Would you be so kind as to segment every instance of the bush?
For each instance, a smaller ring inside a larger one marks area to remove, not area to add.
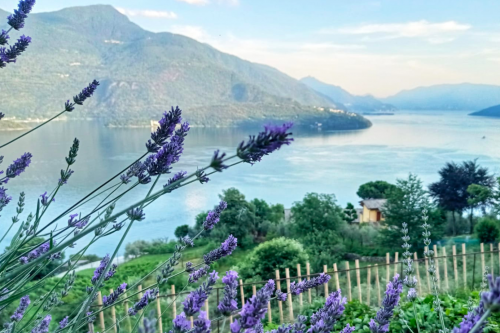
[[[500,232],[498,225],[498,221],[495,219],[487,217],[483,217],[475,227],[475,231],[481,243],[488,243],[493,242],[497,240]]]
[[[295,240],[282,237],[280,237],[261,244],[254,249],[249,255],[244,263],[240,266],[240,271],[243,278],[249,278],[258,276],[261,279],[274,278],[276,269],[282,269],[289,268],[292,275],[296,275],[296,265],[300,263],[303,265],[307,262],[309,258],[304,249],[301,243]]]

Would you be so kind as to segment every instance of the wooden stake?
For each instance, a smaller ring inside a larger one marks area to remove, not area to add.
[[[271,306],[270,302],[268,302],[268,322],[271,323],[272,323],[272,319]]]
[[[117,331],[116,313],[115,306],[112,306],[111,309],[111,316],[113,328],[114,332],[116,333]],[[110,289],[110,296],[113,292],[113,289]]]
[[[194,326],[194,320],[193,316],[190,316],[190,328],[193,328]]]
[[[494,244],[490,243],[490,273],[493,278],[494,276],[494,272],[493,255],[493,245]]]
[[[416,273],[417,279],[417,289],[419,294],[423,293],[422,292],[422,284],[420,276],[419,266],[418,257],[416,252],[414,252],[414,261]]]
[[[283,324],[284,320],[283,313],[282,302],[280,301],[278,301],[279,312],[280,318],[280,323]],[[277,290],[281,290],[280,275],[279,269],[275,271],[276,276],[276,280]]]
[[[379,307],[381,304],[381,293],[380,284],[379,275],[378,264],[375,264],[375,267],[376,283],[377,292],[378,302]]]
[[[297,268],[298,282],[300,283],[302,281],[301,274],[301,265],[299,264],[297,264]],[[300,293],[299,296],[299,304],[301,308],[303,305],[303,300],[302,293]]]
[[[127,323],[128,331],[131,332],[132,330],[131,324],[130,317],[128,314],[129,309],[128,302],[127,293],[125,290],[124,297],[125,301],[124,302],[125,315]],[[175,319],[175,316],[174,317]]]
[[[455,288],[459,287],[458,286],[458,277],[457,264],[457,260],[456,253],[457,255],[456,249],[456,245],[454,245],[452,246],[453,262],[454,276]]]
[[[390,279],[390,257],[389,253],[386,253],[386,283],[388,283]]]
[[[371,282],[371,267],[370,264],[367,268],[367,298],[366,303],[369,307],[370,306],[370,302],[371,294],[370,296]]]
[[[399,265],[396,263],[400,262],[398,260],[398,254],[399,256],[398,252],[395,252],[394,269],[394,276],[399,273]]]
[[[349,266],[349,262],[347,261],[345,261],[346,271],[347,276],[348,290],[348,300],[351,301],[352,301],[351,286],[351,282]]]
[[[333,265],[335,279],[337,292],[339,290],[340,290],[339,276],[338,273],[337,264],[335,263]]]
[[[467,276],[466,259],[466,247],[465,243],[462,243],[463,265],[463,278],[464,288],[467,288]]]
[[[446,248],[444,247],[442,247],[442,251],[444,259],[443,258],[444,271],[444,275],[446,290],[449,290],[449,283],[448,278],[447,265],[448,261],[447,260]]]
[[[293,321],[294,320],[293,307],[293,303],[292,296],[290,288],[290,275],[289,268],[287,268],[285,269],[286,279],[287,295],[287,299],[289,311],[289,321]]]
[[[172,303],[172,312],[173,318],[175,318],[177,314],[176,313],[176,296],[175,285],[171,285]]]
[[[163,332],[162,324],[161,309],[161,305],[159,292],[156,299],[157,310],[157,314],[158,326],[159,332]],[[208,316],[208,310],[207,312],[207,318]]]
[[[242,279],[239,280],[240,286],[240,291],[241,297],[242,307],[245,303],[245,301],[244,292]]]
[[[355,260],[356,276],[358,292],[358,298],[360,303],[362,303],[362,295],[361,288],[360,273],[359,260],[357,259]]]
[[[484,245],[482,242],[480,245],[481,259],[482,271],[482,275],[484,275],[485,269],[485,260],[484,249]]]
[[[103,332],[104,330],[105,332],[105,326],[104,315],[103,311],[100,311],[99,314],[100,322],[100,326]],[[98,291],[98,305],[102,310],[103,304],[102,299],[102,295],[100,291]]]
[[[252,295],[254,295],[255,297],[256,293],[256,285],[254,285],[256,284],[252,285]]]
[[[329,292],[328,283],[325,283],[324,286],[324,290],[325,298],[327,298],[329,294]],[[323,271],[326,275],[327,271],[327,265],[324,265],[323,267]]]
[[[437,245],[433,245],[434,257],[436,271],[437,285],[439,289],[440,287],[441,280],[440,277],[439,260],[437,259],[438,255]]]
[[[94,327],[93,323],[89,323],[88,325],[89,329],[89,333],[94,333]]]
[[[425,266],[427,282],[427,289],[429,293],[431,292],[430,279],[429,271],[428,270],[429,266],[428,262],[428,258],[426,256],[425,261]],[[428,251],[428,247],[426,245],[425,249],[426,253]]]
[[[209,305],[208,300],[209,299],[205,300],[205,310],[207,317],[208,320],[209,318]]]
[[[310,265],[308,261],[306,264],[306,268],[307,280],[310,280]],[[311,291],[309,288],[308,293],[308,300],[311,305],[312,302],[312,298]]]

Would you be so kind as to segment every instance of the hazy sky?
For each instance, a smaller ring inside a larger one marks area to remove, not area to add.
[[[143,28],[153,31],[166,31],[183,34],[245,59],[270,65],[296,78],[310,75],[328,83],[339,85],[353,93],[362,94],[370,93],[379,96],[387,96],[402,90],[424,85],[466,82],[500,84],[500,0],[417,0],[413,1],[393,0],[370,1],[356,0],[125,0],[37,0],[36,11],[50,11],[72,6],[98,4],[111,4]],[[0,8],[11,11],[16,5],[18,0],[0,0]]]

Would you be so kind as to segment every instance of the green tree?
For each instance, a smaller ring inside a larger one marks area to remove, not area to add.
[[[386,220],[382,223],[387,227],[381,230],[381,236],[382,246],[388,246],[385,244],[402,244],[401,234],[402,223],[407,222],[409,231],[410,243],[414,251],[423,247],[422,224],[422,210],[427,209],[429,217],[428,223],[431,225],[433,238],[442,238],[443,226],[445,220],[440,211],[435,208],[431,201],[427,192],[423,187],[422,181],[416,175],[410,174],[407,179],[398,179],[396,184],[397,188],[393,190],[388,194],[386,204],[381,208]]]
[[[385,181],[374,181],[363,184],[358,188],[357,194],[360,198],[365,199],[381,199],[386,198],[387,194],[395,188],[395,185],[389,183]]]
[[[493,190],[489,187],[476,184],[472,184],[468,186],[467,191],[469,195],[468,204],[472,209],[476,208],[480,208],[484,216],[486,213],[486,208],[492,203],[493,197]]]
[[[295,240],[282,237],[280,237],[258,245],[248,256],[239,268],[243,278],[252,278],[258,276],[258,279],[265,279],[274,278],[276,269],[282,269],[289,268],[292,275],[296,275],[296,267],[299,263],[303,265],[307,262],[309,258],[302,244]]]
[[[500,232],[498,224],[498,220],[491,218],[487,217],[483,217],[478,223],[475,228],[475,232],[482,243],[488,243],[493,242],[497,240]]]
[[[358,215],[355,208],[352,203],[347,203],[346,207],[344,210],[344,218],[346,222],[350,224],[358,219]]]
[[[182,225],[177,227],[174,232],[174,235],[179,239],[188,235],[190,230],[190,229],[189,225],[185,224],[187,225]]]

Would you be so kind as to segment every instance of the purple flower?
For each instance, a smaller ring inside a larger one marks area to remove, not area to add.
[[[0,48],[0,67],[5,67],[7,63],[12,63],[16,62],[16,58],[20,55],[26,50],[28,46],[31,41],[31,38],[26,36],[22,35],[15,44],[10,46],[8,49],[4,47]]]
[[[66,327],[67,326],[69,317],[67,316],[63,318],[63,320],[59,322],[59,328],[62,329]]]
[[[130,220],[133,221],[139,221],[144,220],[145,216],[142,209],[138,207],[136,208],[134,208],[127,211],[127,215]]]
[[[213,271],[209,276],[205,282],[195,290],[190,293],[186,298],[183,303],[184,313],[188,316],[192,316],[200,310],[204,303],[207,299],[215,284],[218,279],[217,271]]]
[[[238,276],[237,272],[231,270],[226,272],[226,275],[222,278],[222,282],[225,284],[224,289],[224,294],[223,298],[219,304],[218,309],[223,315],[227,316],[229,315],[238,308],[236,300],[237,293],[238,281],[237,283]]]
[[[194,246],[194,242],[189,236],[185,236],[181,238],[180,237],[180,241],[184,246],[188,246],[188,245],[192,247]]]
[[[388,332],[390,320],[393,315],[394,309],[398,304],[400,299],[400,295],[403,288],[403,284],[398,274],[396,274],[392,280],[387,285],[385,295],[381,307],[377,313],[375,318],[370,321],[369,326],[370,330],[374,333],[384,333]]]
[[[308,290],[324,284],[328,282],[331,278],[331,276],[327,274],[323,273],[320,274],[320,275],[309,280],[304,280],[298,283],[294,282],[293,281],[290,285],[290,293],[293,295],[298,295]]]
[[[154,153],[158,152],[161,147],[165,144],[167,139],[171,137],[174,132],[177,125],[181,123],[182,119],[182,110],[177,107],[174,110],[173,106],[169,112],[165,112],[163,116],[159,121],[159,126],[156,131],[151,134],[151,139],[145,144],[149,152]]]
[[[288,137],[293,134],[287,131],[294,125],[291,123],[287,123],[280,126],[265,126],[265,130],[256,136],[250,136],[248,141],[245,144],[245,141],[241,142],[237,149],[237,154],[239,158],[248,163],[253,164],[260,161],[263,156],[271,153],[276,150],[280,149],[284,145],[288,145],[294,140]]]
[[[237,239],[232,235],[230,235],[221,245],[218,249],[213,250],[207,254],[204,255],[203,259],[206,265],[209,265],[214,262],[224,257],[229,255],[236,249],[237,245]]]
[[[196,173],[195,173],[198,180],[201,184],[207,183],[210,180],[203,170],[197,170]]]
[[[169,173],[174,163],[178,162],[183,151],[184,141],[185,134],[189,131],[189,125],[186,123],[181,126],[181,127],[170,140],[170,141],[166,143],[153,155],[151,155],[146,159],[148,168],[147,169],[150,176],[151,176]]]
[[[87,312],[86,314],[87,318],[87,322],[89,323],[93,323],[96,319],[96,316],[91,314],[94,314],[91,312]]]
[[[8,196],[4,187],[0,187],[0,212],[12,199],[12,197]]]
[[[39,325],[32,329],[31,333],[48,333],[49,329],[49,326],[52,318],[51,315],[47,315],[40,323]]]
[[[411,288],[408,290],[407,297],[408,301],[412,302],[413,301],[417,298],[417,293],[415,289],[416,288]]]
[[[171,332],[169,333],[180,333],[187,332],[190,328],[190,323],[187,319],[185,314],[182,312],[173,319],[173,329],[169,331]]]
[[[233,322],[230,326],[232,333],[239,333],[241,329],[250,329],[254,327],[264,318],[267,311],[267,305],[270,300],[273,293],[275,289],[275,284],[273,280],[269,280],[263,288],[258,291],[256,295],[252,296],[243,306],[242,310],[240,313],[241,318]]]
[[[174,185],[173,184],[184,178],[187,173],[188,172],[182,171],[181,171],[177,173],[171,178],[166,182],[168,183],[164,185],[164,187],[167,193],[169,193],[176,189],[180,187],[180,185],[182,184],[178,183]]]
[[[139,301],[134,304],[134,306],[129,309],[128,313],[131,317],[132,316],[136,315],[137,313],[148,305],[149,301],[156,299],[156,295],[159,293],[158,289],[149,289],[144,292],[144,293],[142,297]]]
[[[53,202],[55,201],[55,197],[54,199],[53,197],[51,201],[49,197],[47,194],[47,192],[43,192],[45,193],[39,196],[43,199],[41,199],[41,203],[43,206],[47,206],[51,203],[49,202]]]
[[[11,320],[18,322],[23,318],[24,314],[30,303],[30,300],[28,295],[25,296],[20,299],[20,303],[18,307],[10,318],[11,318]]]
[[[350,326],[350,324],[348,324],[343,328],[345,329],[342,329],[340,333],[351,333],[355,331],[356,327],[354,326]]]
[[[203,311],[200,311],[200,315],[199,315],[198,319],[195,320],[193,324],[194,328],[194,333],[209,333],[211,332],[210,328],[211,322],[207,317],[207,313]]]
[[[275,329],[276,330],[271,330],[270,333],[292,333],[292,325],[290,324],[286,325],[284,324]],[[260,323],[256,324],[259,325],[263,325]]]
[[[185,271],[189,273],[194,271],[193,265],[189,260],[187,263],[186,261],[185,267]]]
[[[282,302],[286,301],[287,297],[287,294],[282,292],[281,290],[276,290],[276,291],[275,295],[278,301],[282,301]]]
[[[203,226],[205,230],[210,230],[219,222],[221,213],[227,208],[227,203],[223,201],[221,201],[217,207],[212,211],[209,211],[205,221],[204,220]]]
[[[10,39],[10,35],[9,37],[8,32],[2,29],[2,32],[0,34],[0,45],[4,45],[8,43],[8,39]],[[4,116],[2,112],[2,117],[0,117],[0,120]]]
[[[195,271],[189,275],[188,282],[190,283],[194,283],[198,281],[199,279],[207,274],[209,269],[210,269],[210,266],[206,265],[203,266],[203,267]]]
[[[75,223],[75,227],[78,229],[82,229],[87,225],[90,220],[90,216],[88,216],[84,218],[79,220],[79,221]]]
[[[226,153],[221,153],[223,154],[219,155],[220,151],[218,150],[216,150],[213,155],[212,160],[210,164],[210,167],[219,172],[223,172],[221,171],[228,168],[229,167],[225,165],[224,166],[223,161],[226,155]]]
[[[331,332],[334,326],[337,321],[342,315],[345,309],[345,305],[347,301],[345,297],[342,297],[340,289],[338,290],[328,296],[324,306],[311,316],[311,328],[306,332],[311,333],[327,333]]]
[[[70,112],[72,112],[75,108],[74,109],[74,104],[69,101],[71,100],[67,100],[65,103],[65,111]]]
[[[67,182],[72,174],[74,173],[74,171],[70,169],[66,170],[61,170],[61,177],[58,182],[59,186],[61,186],[65,184],[67,184]]]
[[[35,4],[35,0],[21,0],[18,5],[18,9],[14,10],[14,14],[8,16],[8,23],[13,29],[18,30],[24,27],[24,21],[27,17],[27,13],[28,14],[31,12],[32,8]]]
[[[102,274],[104,274],[106,267],[110,261],[110,257],[108,253],[101,261],[98,267],[95,269],[94,274],[91,280],[92,285],[96,285]],[[113,263],[112,265],[108,272],[105,273],[104,280],[105,281],[109,280],[114,274],[116,271],[117,266]]]
[[[74,219],[80,214],[74,213],[76,214],[72,214],[69,216],[70,218],[68,221],[68,226],[72,227],[73,226],[74,226],[77,221]]]
[[[50,250],[50,246],[49,242],[46,242],[42,244],[37,248],[33,250],[28,253],[27,257],[21,257],[19,260],[21,264],[26,264],[38,258]],[[55,245],[55,240],[54,243]]]
[[[99,85],[99,81],[94,80],[77,95],[73,97],[74,104],[83,105],[83,103],[86,99],[91,97]]]
[[[484,308],[489,309],[496,310],[500,308],[500,276],[495,279],[490,275],[487,276],[489,282],[489,286],[490,290],[487,292],[483,292],[481,295],[481,300],[484,304]]]
[[[125,292],[127,285],[127,283],[123,283],[115,289],[109,296],[103,296],[103,304],[106,306],[108,306],[116,302],[116,301],[119,297],[119,296]]]
[[[459,326],[460,327],[455,327],[452,331],[452,333],[469,333],[479,320],[484,314],[485,310],[483,301],[480,301],[479,306],[473,309],[466,314],[463,319]],[[486,323],[487,322],[483,322],[483,323],[476,332],[481,333]]]
[[[138,161],[132,165],[126,172],[120,176],[122,183],[127,184],[130,180],[130,178],[134,176],[138,178],[138,182],[141,184],[145,184],[149,183],[151,179],[147,172],[146,173],[147,167],[146,163],[142,163],[141,161]]]
[[[6,172],[6,176],[9,178],[14,178],[24,172],[26,168],[30,165],[31,161],[32,155],[31,153],[24,153],[21,157],[17,159],[7,168]]]

